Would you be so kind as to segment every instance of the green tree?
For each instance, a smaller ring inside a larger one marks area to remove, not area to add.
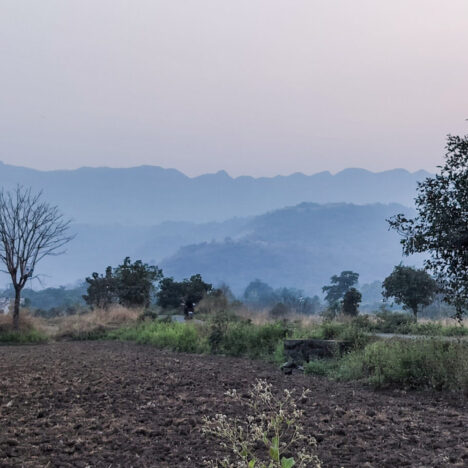
[[[433,302],[439,289],[437,283],[425,270],[399,265],[394,268],[392,273],[383,281],[383,296],[386,298],[394,297],[397,304],[403,304],[404,307],[412,311],[416,321],[417,318],[419,306],[427,306]]]
[[[213,289],[211,284],[204,282],[200,274],[197,274],[190,277],[190,279],[185,279],[181,282],[177,282],[172,278],[166,278],[162,279],[159,285],[159,290],[156,296],[159,305],[164,308],[169,309],[178,309],[182,303],[189,304],[198,304],[204,296],[210,293]]]
[[[82,297],[89,306],[107,309],[112,304],[116,303],[118,300],[117,282],[112,272],[112,268],[108,266],[104,275],[100,275],[96,272],[92,273],[91,277],[87,277],[85,280],[88,285],[87,294]]]
[[[440,167],[440,173],[418,184],[417,195],[415,202],[418,215],[413,219],[409,219],[403,214],[399,214],[389,220],[390,226],[402,235],[403,252],[407,255],[420,252],[429,253],[429,258],[425,260],[425,267],[435,275],[438,281],[443,287],[446,301],[455,307],[457,316],[460,320],[468,307],[468,135],[463,137],[449,135],[447,140],[445,164]]]
[[[352,287],[346,292],[344,296],[342,305],[343,309],[343,313],[350,316],[357,316],[359,312],[358,308],[360,303],[362,299],[362,295],[356,288]]]
[[[202,299],[205,295],[212,291],[213,288],[211,284],[204,282],[200,273],[195,275],[191,276],[189,280],[184,280],[184,298],[183,298],[186,303],[198,304]]]
[[[154,283],[162,279],[162,270],[155,266],[149,265],[139,260],[132,263],[129,257],[126,257],[121,265],[114,270],[114,274],[117,284],[117,291],[119,303],[127,307],[149,307],[151,300],[151,296],[154,291]]]
[[[328,302],[330,309],[336,312],[340,308],[340,303],[346,293],[351,287],[357,283],[359,278],[359,274],[352,271],[343,271],[339,276],[333,275],[330,280],[332,284],[322,288],[322,292],[326,293],[325,300]]]
[[[155,291],[154,283],[162,279],[162,270],[155,266],[148,265],[139,260],[132,263],[129,257],[126,257],[121,265],[113,269],[109,265],[106,269],[105,275],[100,275],[94,272],[90,278],[85,278],[88,284],[87,295],[83,296],[87,304],[101,308],[108,308],[111,304],[118,303],[127,307],[146,307],[150,305],[152,293]]]

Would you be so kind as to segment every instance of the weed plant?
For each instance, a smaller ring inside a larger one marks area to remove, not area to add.
[[[241,418],[230,419],[225,415],[219,414],[212,418],[204,417],[203,433],[220,439],[222,447],[230,453],[222,460],[207,460],[206,464],[211,467],[268,468],[320,468],[321,464],[316,454],[316,442],[314,438],[305,434],[303,422],[304,414],[295,401],[307,398],[307,389],[297,398],[287,389],[282,396],[277,396],[272,393],[272,385],[263,380],[258,380],[249,393],[249,398],[242,398],[234,389],[225,394],[244,407],[245,411]]]

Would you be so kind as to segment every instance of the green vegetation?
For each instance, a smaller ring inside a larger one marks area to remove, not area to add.
[[[208,294],[213,293],[218,293],[213,288],[211,284],[204,282],[200,274],[191,275],[190,279],[185,279],[179,283],[170,277],[162,279],[159,285],[159,290],[157,294],[156,293],[158,305],[165,309],[177,309],[184,305],[184,312],[191,310]]]
[[[436,282],[425,270],[399,265],[394,268],[392,273],[383,281],[383,296],[386,298],[394,297],[397,304],[403,304],[405,309],[410,309],[413,313],[415,321],[417,320],[419,307],[430,305],[434,300],[439,289]]]
[[[401,386],[409,388],[432,388],[438,390],[451,390],[468,392],[468,342],[448,342],[436,339],[401,340],[394,339],[372,343],[362,350],[351,353],[342,359],[336,370],[332,371],[332,375],[341,380],[364,380],[378,388],[387,385]],[[309,368],[309,373],[314,369]]]
[[[344,295],[342,305],[342,309],[344,314],[350,316],[357,316],[359,312],[358,307],[362,300],[362,295],[356,288],[352,287]]]
[[[47,342],[48,340],[47,336],[43,333],[37,330],[32,329],[28,330],[0,330],[0,344],[38,344]]]
[[[258,380],[249,393],[248,398],[244,398],[234,390],[228,391],[226,395],[244,407],[243,418],[233,418],[220,413],[213,418],[204,418],[203,433],[213,435],[220,439],[221,445],[231,451],[231,455],[225,458],[221,464],[223,467],[267,468],[321,468],[321,463],[315,452],[317,447],[316,440],[311,436],[307,436],[303,422],[304,412],[298,407],[298,403],[304,401],[310,392],[306,389],[296,397],[291,391],[285,390],[282,396],[273,395],[272,385],[263,380]],[[218,462],[212,461],[207,466],[216,467],[220,466]]]
[[[87,304],[91,306],[105,309],[112,305],[117,303],[126,307],[149,307],[151,300],[151,295],[154,291],[154,283],[162,278],[162,270],[138,260],[132,263],[129,257],[126,257],[121,265],[113,269],[109,266],[107,267],[104,276],[94,272],[91,277],[86,278],[86,283],[88,283],[87,295],[83,296]]]
[[[443,336],[449,337],[468,336],[468,328],[462,325],[444,325],[439,322],[430,321],[417,323],[412,316],[404,313],[398,313],[387,311],[381,311],[374,316],[366,315],[355,318],[352,323],[357,327],[369,333],[388,333],[408,335]]]
[[[196,325],[180,323],[160,321],[154,321],[152,322],[147,322],[131,327],[126,327],[109,333],[108,337],[112,339],[118,339],[130,341],[134,341],[141,344],[149,344],[161,349],[168,349],[179,352],[198,353],[206,353],[209,349],[206,337],[203,337]]]
[[[325,300],[328,302],[330,310],[337,313],[342,305],[342,301],[346,293],[358,282],[359,274],[352,271],[344,271],[339,275],[333,275],[330,280],[332,285],[324,286],[321,290],[326,293]],[[359,303],[361,298],[359,298]]]
[[[232,321],[221,316],[210,323],[182,323],[163,321],[159,320],[141,323],[134,326],[121,328],[108,334],[108,338],[133,341],[143,344],[150,344],[159,348],[182,352],[223,354],[233,356],[241,356],[271,360],[277,359],[282,355],[279,346],[288,333],[288,328],[281,323],[269,323],[262,325],[255,325],[248,321],[237,319]]]
[[[455,307],[458,318],[461,318],[468,308],[468,182],[468,135],[462,137],[448,135],[446,150],[446,160],[439,173],[434,177],[418,183],[418,193],[415,203],[418,214],[414,219],[408,219],[403,213],[389,219],[390,226],[402,235],[403,252],[407,255],[418,253],[429,253],[430,257],[425,260],[425,267],[435,274],[439,283],[443,286],[445,300]]]

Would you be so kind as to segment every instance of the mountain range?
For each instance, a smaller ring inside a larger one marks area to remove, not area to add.
[[[233,178],[223,171],[191,178],[176,170],[150,166],[119,169],[111,168],[83,168],[74,170],[42,171],[0,163],[0,186],[10,188],[18,184],[32,187],[34,191],[42,190],[46,199],[57,206],[76,223],[101,225],[118,224],[133,226],[157,225],[165,221],[187,221],[197,223],[227,220],[236,217],[254,216],[273,210],[306,202],[324,203],[345,202],[358,204],[377,203],[399,203],[407,206],[412,205],[417,181],[424,179],[429,173],[422,171],[411,173],[402,169],[375,173],[360,169],[347,169],[334,175],[328,172],[323,172],[312,175],[296,174],[266,178],[241,177]]]
[[[361,283],[383,279],[402,258],[398,236],[388,230],[386,219],[399,212],[414,213],[410,206],[415,195],[416,182],[430,175],[423,171],[412,173],[402,170],[374,173],[359,169],[348,169],[335,175],[325,172],[309,176],[298,174],[270,178],[230,177],[224,172],[191,178],[175,170],[156,167],[140,167],[127,169],[85,168],[69,171],[42,171],[0,164],[0,185],[8,190],[18,184],[42,191],[44,199],[58,206],[65,215],[73,219],[72,232],[77,235],[68,246],[66,255],[45,258],[36,270],[43,274],[42,283],[34,283],[33,287],[65,285],[83,279],[94,271],[102,273],[107,265],[117,266],[125,256],[161,266],[166,275],[181,279],[198,272],[215,285],[226,281],[238,295],[248,283],[257,278],[277,287],[285,286],[300,288],[309,294],[317,294],[332,275],[348,269],[361,273]],[[420,263],[420,259],[410,259],[410,263]]]

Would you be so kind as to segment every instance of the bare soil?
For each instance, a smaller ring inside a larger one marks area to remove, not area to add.
[[[277,390],[307,387],[311,389],[310,398],[302,404],[306,411],[308,431],[318,439],[318,453],[325,467],[468,467],[468,407],[466,398],[457,395],[394,391],[376,392],[357,384],[343,384],[301,375],[284,376],[276,367],[266,363],[225,357],[188,355],[163,352],[150,347],[118,342],[84,342],[29,346],[0,347],[0,467],[200,467],[205,459],[216,459],[224,454],[217,441],[203,436],[200,431],[202,417],[220,413],[242,417],[242,408],[224,397],[224,391],[234,388],[245,394],[256,378],[268,379]]]

